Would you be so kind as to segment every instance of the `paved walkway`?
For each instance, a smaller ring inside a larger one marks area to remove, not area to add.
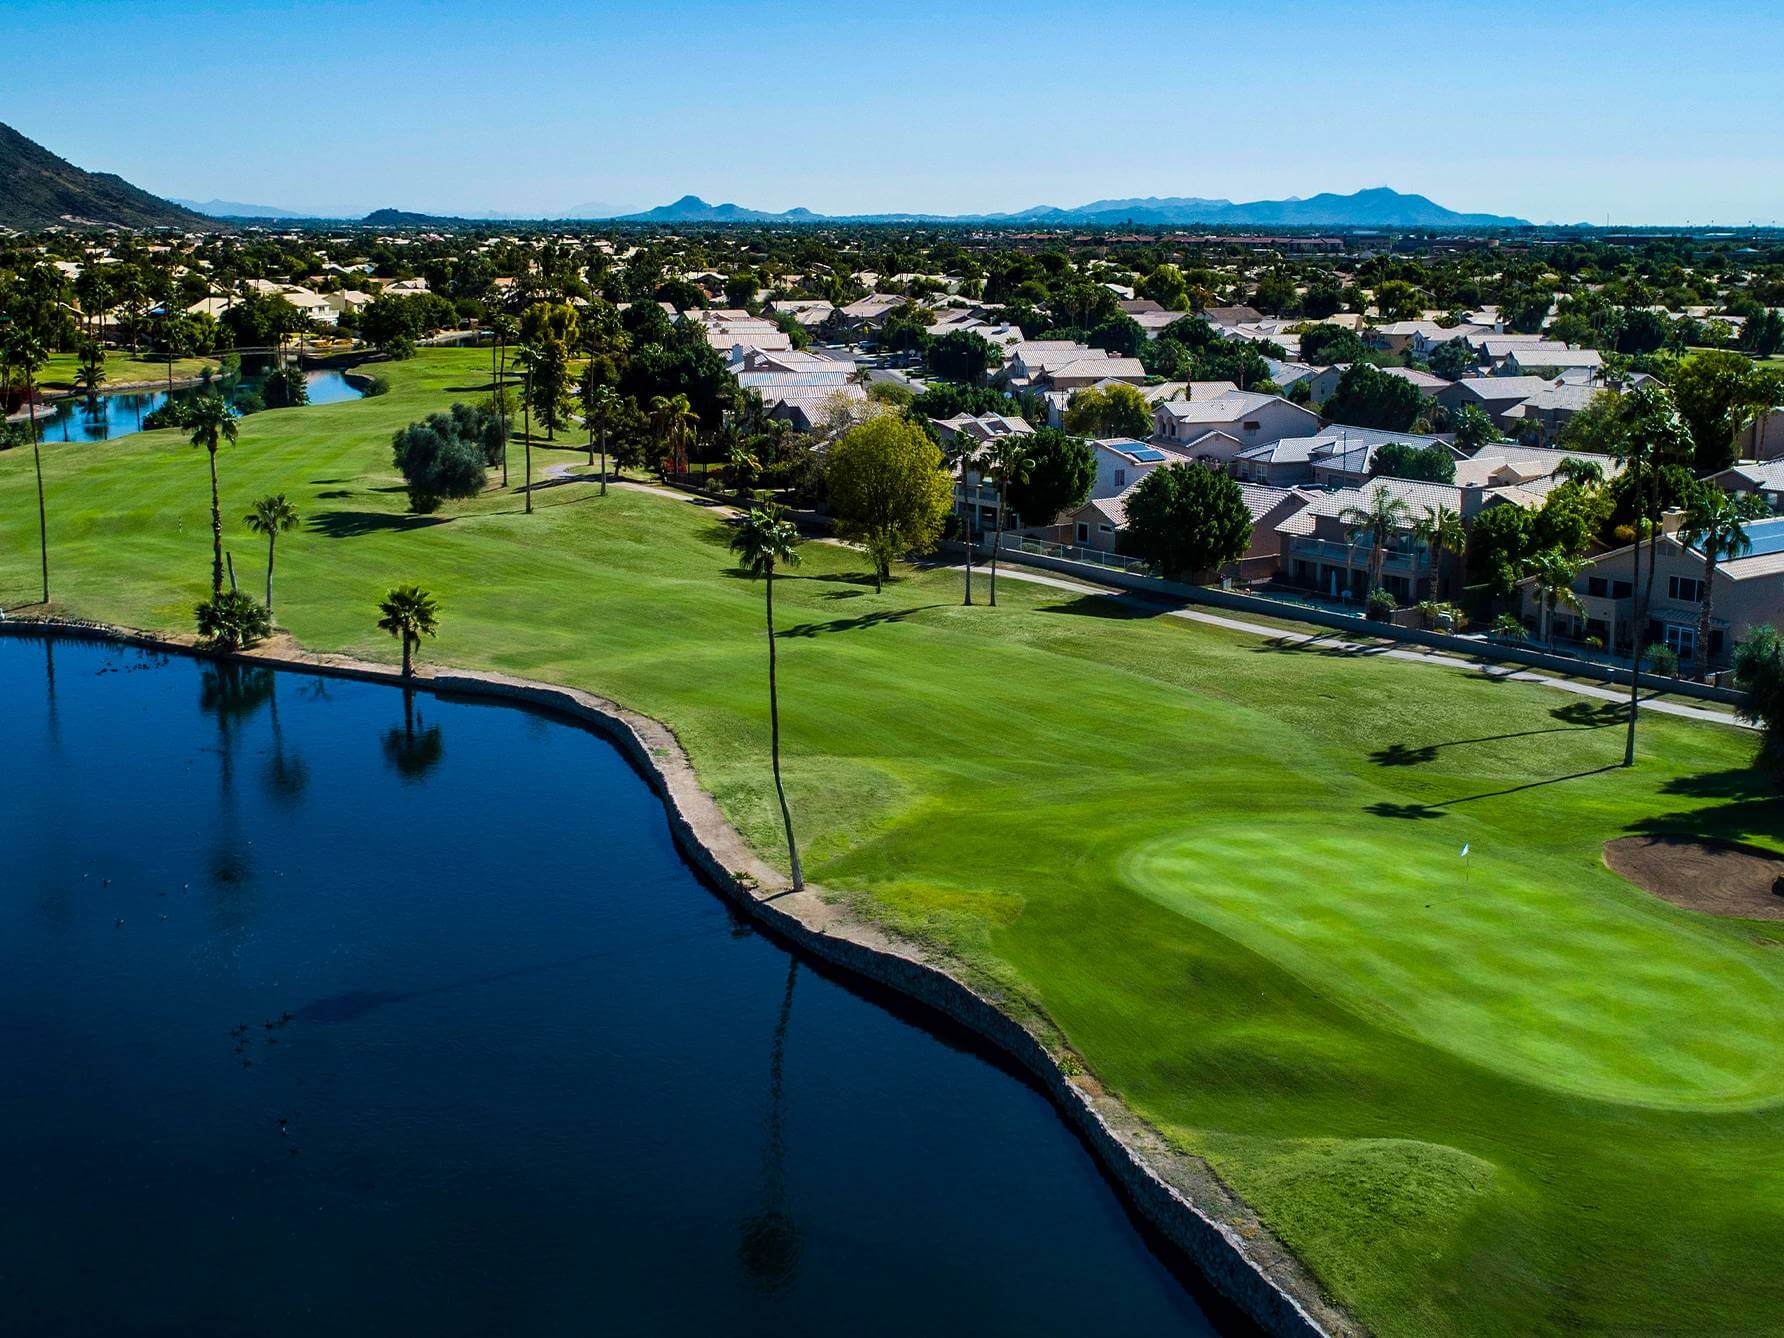
[[[1438,652],[1374,642],[1352,641],[1327,632],[1299,636],[1283,629],[1188,607],[1164,608],[1154,601],[1113,588],[1028,570],[1016,570],[1000,565],[998,577],[1033,583],[1074,593],[1111,599],[1132,607],[1146,608],[1168,616],[1288,643],[1294,647],[1323,648],[1364,656],[1389,658],[1486,673],[1497,679],[1541,684],[1581,696],[1612,702],[1626,702],[1628,692],[1613,686],[1560,679],[1531,670],[1498,666]],[[1641,698],[1643,709],[1683,718],[1753,728],[1729,713],[1649,696]],[[947,569],[965,572],[964,566],[951,566]]]

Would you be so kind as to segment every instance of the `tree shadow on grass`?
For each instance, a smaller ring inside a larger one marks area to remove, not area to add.
[[[1446,815],[1447,811],[1458,805],[1509,795],[1593,776],[1621,769],[1617,763],[1485,792],[1426,803],[1416,802],[1403,803],[1384,801],[1365,806],[1364,811],[1378,817],[1411,820],[1438,818]]]
[[[348,538],[383,532],[415,530],[448,523],[451,517],[337,510],[317,513],[310,518],[307,529],[330,538]]]
[[[944,607],[938,603],[915,608],[892,610],[878,610],[851,618],[840,618],[818,623],[805,623],[781,629],[776,635],[783,638],[818,636],[904,622],[916,613],[927,609]]]
[[[1152,608],[1100,594],[1086,594],[1070,601],[1042,606],[1038,611],[1109,620],[1151,620],[1167,612],[1164,607]]]
[[[354,494],[349,489],[332,489],[317,494],[318,500],[337,500],[347,498]]]
[[[1619,703],[1579,701],[1549,711],[1550,717],[1563,723],[1554,726],[1453,740],[1433,744],[1419,745],[1395,743],[1369,754],[1370,761],[1377,765],[1393,767],[1423,765],[1434,761],[1441,749],[1557,733],[1591,731],[1623,723],[1627,718],[1626,708]]]
[[[1776,841],[1784,834],[1784,797],[1773,796],[1726,803],[1705,808],[1652,815],[1629,823],[1625,829],[1634,834],[1686,836],[1694,838],[1740,842],[1754,837]]]

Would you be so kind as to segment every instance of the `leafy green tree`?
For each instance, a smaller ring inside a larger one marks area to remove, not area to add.
[[[1488,415],[1474,404],[1463,404],[1451,416],[1451,426],[1457,446],[1471,453],[1492,442],[1498,440],[1499,434]]]
[[[1784,771],[1784,634],[1769,624],[1755,625],[1734,649],[1733,662],[1735,684],[1748,696],[1740,710],[1743,718],[1760,726],[1763,731],[1761,757],[1773,771]]]
[[[1706,482],[1695,487],[1688,499],[1678,536],[1681,542],[1703,554],[1704,564],[1696,639],[1699,666],[1708,666],[1715,575],[1720,562],[1747,553],[1753,545],[1745,524],[1768,515],[1770,510],[1761,498],[1752,494],[1734,495]]]
[[[249,648],[270,634],[272,626],[270,610],[243,591],[233,590],[215,592],[211,599],[195,606],[196,625],[199,635],[219,650],[234,651]]]
[[[1440,345],[1430,354],[1428,361],[1431,371],[1435,374],[1454,381],[1477,374],[1478,362],[1476,352],[1462,339],[1452,339]]]
[[[927,349],[928,366],[935,375],[977,385],[983,381],[989,370],[1002,362],[998,350],[988,339],[973,330],[951,330],[930,340]]]
[[[1079,436],[1103,439],[1121,437],[1145,440],[1151,433],[1153,422],[1151,410],[1143,394],[1133,386],[1118,382],[1103,386],[1092,386],[1074,392],[1069,398],[1063,419],[1066,431]]]
[[[414,652],[423,636],[436,637],[440,608],[436,599],[428,592],[413,583],[392,588],[379,605],[379,628],[400,639],[402,648],[402,677],[411,678],[414,672]]]
[[[1340,513],[1339,520],[1349,531],[1354,541],[1367,541],[1371,547],[1368,569],[1368,588],[1371,599],[1379,587],[1389,544],[1397,532],[1411,528],[1409,508],[1405,500],[1379,484],[1368,493],[1362,505],[1350,505]]]
[[[952,507],[953,484],[951,475],[942,465],[940,450],[920,429],[891,415],[881,415],[846,431],[831,448],[826,473],[830,503],[843,537],[862,543],[873,562],[876,590],[881,589],[894,560],[904,555],[931,551],[939,540]]]
[[[1551,490],[1530,520],[1531,551],[1556,547],[1571,557],[1583,557],[1603,532],[1611,512],[1612,499],[1607,489],[1565,481]]]
[[[1456,473],[1456,460],[1450,449],[1439,443],[1420,445],[1392,441],[1377,448],[1371,466],[1371,472],[1379,476],[1438,483],[1453,483]]]
[[[1773,306],[1750,316],[1742,330],[1741,347],[1756,357],[1767,358],[1774,356],[1784,345],[1784,312]]]
[[[213,544],[212,589],[213,602],[221,593],[224,573],[221,509],[217,464],[219,446],[225,441],[233,443],[238,439],[238,428],[236,416],[227,403],[218,395],[200,395],[191,400],[188,406],[188,420],[191,430],[190,443],[206,449],[209,466]]]
[[[268,558],[265,605],[270,616],[273,605],[273,582],[276,539],[280,533],[288,533],[299,524],[299,514],[283,492],[264,497],[255,502],[244,520],[250,531],[268,538]]]
[[[1389,279],[1379,284],[1375,290],[1376,306],[1382,318],[1389,322],[1417,317],[1424,307],[1424,298],[1418,288],[1405,280]]]
[[[1391,375],[1370,364],[1356,362],[1345,371],[1332,398],[1325,407],[1324,417],[1343,424],[1393,431],[1412,431],[1421,420],[1429,420],[1434,407],[1433,402],[1408,381]]]
[[[745,571],[764,582],[768,653],[772,771],[790,857],[793,891],[802,891],[805,883],[782,777],[778,704],[776,637],[773,604],[775,570],[799,563],[797,528],[779,512],[756,506],[738,521],[730,546]]]
[[[273,409],[302,406],[308,403],[308,389],[307,380],[302,370],[296,366],[283,366],[269,373],[262,385],[261,393],[267,409]]]
[[[1239,484],[1227,474],[1195,463],[1163,465],[1146,474],[1127,496],[1126,523],[1121,539],[1122,550],[1147,562],[1169,581],[1213,571],[1244,556],[1251,540],[1252,518]]]
[[[1361,338],[1355,331],[1333,324],[1316,324],[1302,330],[1300,338],[1300,360],[1313,366],[1328,366],[1341,363],[1356,363],[1365,360],[1366,349]]]
[[[1485,586],[1496,596],[1508,597],[1514,592],[1519,573],[1532,547],[1532,515],[1523,508],[1509,501],[1502,501],[1486,507],[1475,517],[1469,527],[1466,549],[1466,567],[1471,582]]]
[[[1747,421],[1746,409],[1762,406],[1768,409],[1784,398],[1784,378],[1757,366],[1745,355],[1725,350],[1703,350],[1681,359],[1669,383],[1680,415],[1688,427],[1695,447],[1694,468],[1701,475],[1727,468],[1735,459],[1737,435]]]
[[[1025,439],[1025,446],[1031,466],[1026,478],[1010,482],[1008,505],[1029,524],[1047,524],[1062,513],[1080,508],[1088,499],[1096,475],[1096,454],[1089,442],[1061,429],[1039,428]]]
[[[1189,306],[1187,282],[1180,268],[1173,264],[1161,263],[1152,269],[1141,281],[1137,288],[1138,296],[1151,300],[1168,310],[1175,311],[1185,310]]]

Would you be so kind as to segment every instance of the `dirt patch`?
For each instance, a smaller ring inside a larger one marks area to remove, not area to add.
[[[1673,904],[1714,915],[1751,919],[1784,920],[1784,856],[1751,846],[1676,836],[1636,836],[1607,841],[1603,856],[1608,867],[1645,890]]]

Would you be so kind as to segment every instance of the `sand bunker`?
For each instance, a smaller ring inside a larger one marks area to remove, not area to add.
[[[1651,893],[1676,905],[1715,915],[1751,919],[1784,920],[1784,857],[1761,849],[1729,842],[1698,840],[1681,836],[1638,836],[1615,839],[1605,844],[1604,859],[1609,868]]]

